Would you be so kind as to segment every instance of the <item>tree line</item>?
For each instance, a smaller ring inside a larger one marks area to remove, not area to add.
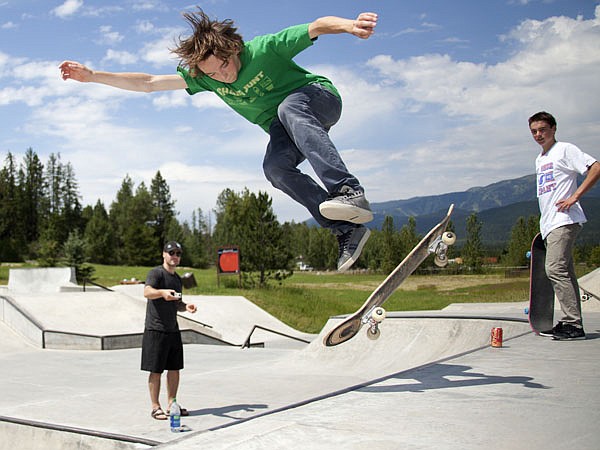
[[[0,261],[36,260],[42,266],[86,262],[102,264],[131,265],[153,265],[160,261],[160,248],[169,239],[178,239],[186,248],[182,264],[195,267],[205,267],[209,266],[209,233],[201,210],[193,211],[191,222],[179,222],[168,184],[159,170],[148,186],[143,182],[136,187],[128,175],[124,178],[115,198],[108,207],[98,200],[95,205],[82,206],[75,173],[70,163],[64,163],[59,155],[51,154],[45,165],[30,147],[20,162],[9,152],[0,171]]]
[[[210,228],[201,209],[193,210],[191,221],[179,221],[168,183],[158,170],[148,186],[143,181],[136,186],[127,174],[123,180],[114,200],[107,207],[99,200],[93,205],[82,206],[74,171],[70,163],[63,162],[59,154],[51,154],[45,165],[30,147],[19,163],[9,151],[0,174],[0,261],[16,261],[35,260],[42,266],[71,265],[78,268],[78,274],[89,275],[85,270],[85,263],[152,266],[160,262],[160,251],[164,242],[175,239],[185,246],[181,265],[204,269],[215,263],[217,248],[230,245],[239,246],[241,253],[241,268],[244,273],[257,273],[256,283],[263,284],[273,278],[281,278],[292,271],[298,261],[319,270],[335,269],[338,256],[338,242],[327,229],[291,222],[279,223],[272,209],[272,200],[266,192],[253,193],[246,189],[240,192],[224,189],[217,199],[215,211],[216,217],[214,228]],[[398,229],[389,215],[379,230],[374,230],[354,268],[390,272],[422,237],[417,231],[415,218],[410,218],[407,224]],[[526,253],[533,237],[538,231],[538,217],[520,218],[513,228],[510,242],[500,257],[503,264],[517,266],[527,265]],[[449,258],[460,255],[469,271],[480,271],[485,261],[486,251],[480,239],[481,224],[475,212],[467,219],[465,243],[461,249],[451,247]],[[578,256],[594,263],[600,256],[600,247],[579,251]],[[433,266],[433,258],[429,258],[423,266]],[[456,232],[451,222],[449,228]]]

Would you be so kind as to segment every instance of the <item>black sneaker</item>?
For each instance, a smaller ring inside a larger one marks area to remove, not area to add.
[[[558,322],[552,329],[544,331],[537,333],[541,336],[548,337],[552,337],[558,332],[562,329],[563,324],[562,322]]]
[[[366,227],[361,225],[337,237],[339,245],[338,271],[343,272],[351,267],[361,254],[362,250],[370,235],[370,230]]]
[[[564,323],[561,329],[554,334],[553,337],[554,340],[582,340],[586,338],[585,333],[582,327],[578,327],[569,323]]]
[[[337,220],[346,221],[358,224],[366,223],[374,219],[369,203],[365,197],[364,192],[352,189],[348,186],[343,186],[339,193],[331,195],[329,199],[321,203],[319,207],[320,213],[326,218],[333,220]]]

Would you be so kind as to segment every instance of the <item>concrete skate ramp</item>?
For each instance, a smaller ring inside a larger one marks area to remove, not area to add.
[[[242,296],[217,296],[187,295],[184,290],[183,300],[187,303],[194,303],[197,307],[197,312],[192,314],[185,312],[179,314],[180,320],[180,327],[189,327],[196,323],[206,324],[224,341],[233,345],[242,346],[250,336],[250,345],[257,344],[272,348],[301,348],[314,339],[316,335],[301,332],[289,326]],[[110,288],[141,300],[146,301],[143,295],[143,285],[118,285]]]
[[[143,285],[120,285],[112,287],[113,292],[104,290],[63,292],[47,291],[51,283],[39,283],[33,292],[5,290],[0,294],[0,318],[11,328],[26,338],[28,342],[43,348],[82,350],[111,350],[125,348],[140,347],[147,301],[143,296]],[[287,325],[243,297],[235,296],[192,296],[184,294],[184,301],[198,305],[198,313],[180,313],[178,319],[184,343],[242,346],[249,339],[250,345],[277,348],[302,348],[316,336],[300,332]],[[24,281],[27,277],[20,273],[13,280]]]
[[[70,290],[74,289],[81,290],[76,283],[75,269],[70,267],[50,267],[48,268],[21,268],[17,269],[11,268],[9,271],[8,290],[13,293],[59,292],[62,290]]]
[[[323,369],[346,374],[355,373],[359,376],[373,379],[418,366],[479,349],[490,345],[491,331],[492,327],[502,327],[505,341],[532,331],[526,319],[463,316],[431,315],[404,317],[400,314],[385,319],[380,326],[381,337],[373,342],[367,337],[365,326],[355,337],[344,343],[334,347],[325,347],[322,342],[328,331],[341,322],[339,318],[331,318],[317,339],[298,355],[299,360],[313,361]]]
[[[301,339],[308,342],[314,339],[315,335],[301,332],[289,326],[242,296],[185,296],[185,301],[195,303],[199,310],[195,314],[185,313],[180,314],[185,318],[201,320],[209,325],[222,336],[222,339],[235,345],[243,345],[252,331],[251,343],[264,343],[265,346],[290,348],[294,339]],[[255,325],[275,332],[267,331],[263,329],[257,329],[252,332]],[[307,344],[297,340],[299,349]]]
[[[77,350],[109,350],[140,347],[144,324],[146,304],[145,299],[136,299],[122,293],[106,291],[49,293],[32,292],[16,294],[8,290],[0,298],[0,318],[5,324],[32,344],[42,348]],[[192,322],[188,321],[180,325],[184,343],[222,343],[220,336],[212,330]]]
[[[583,311],[600,311],[600,267],[578,279],[580,290],[582,297],[582,307]]]

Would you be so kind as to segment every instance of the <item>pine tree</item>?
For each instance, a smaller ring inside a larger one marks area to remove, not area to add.
[[[185,221],[182,226],[183,232],[183,236],[184,256],[185,260],[184,263],[193,267],[202,268],[207,268],[214,259],[209,256],[214,254],[211,244],[209,231],[201,209],[199,208],[192,212],[192,222],[191,226]]]
[[[4,166],[0,170],[0,260],[9,261],[17,261],[21,260],[20,250],[26,247],[23,230],[22,221],[19,215],[19,194],[16,176],[16,165],[13,155],[9,152],[6,157]]]
[[[153,224],[155,235],[158,241],[163,244],[175,237],[168,237],[167,234],[171,222],[176,217],[175,206],[175,202],[171,199],[171,195],[169,187],[166,181],[162,176],[159,170],[152,180],[150,190],[152,206]]]
[[[18,204],[17,215],[20,217],[26,242],[29,244],[36,242],[40,236],[41,224],[46,212],[46,187],[43,170],[43,165],[32,148],[28,148],[26,152],[18,173],[18,183],[19,187],[18,194]]]
[[[539,230],[539,224],[537,216],[530,216],[527,220],[522,216],[517,219],[517,220],[511,231],[511,238],[509,242],[507,255],[505,257],[505,264],[513,266],[524,266],[528,265],[527,252],[530,250],[532,241]]]
[[[401,248],[401,254],[397,260],[399,264],[412,250],[419,242],[421,240],[421,236],[417,233],[416,226],[416,220],[412,215],[406,224],[401,228],[399,233],[399,237]]]
[[[463,257],[465,265],[475,273],[480,273],[482,269],[483,261],[482,262],[483,254],[483,249],[480,236],[482,224],[478,219],[477,215],[474,211],[467,219],[466,225],[467,239],[463,251]]]
[[[402,259],[403,255],[403,242],[400,241],[399,236],[395,228],[393,217],[389,216],[386,216],[382,225],[381,235],[382,239],[382,246],[380,250],[382,254],[380,269],[387,273],[392,271]]]
[[[82,228],[82,208],[79,200],[78,187],[74,172],[70,163],[63,164],[60,155],[50,154],[44,175],[46,188],[46,206],[42,228],[43,239],[64,243],[71,232]]]
[[[114,237],[114,232],[107,212],[102,202],[98,200],[92,211],[91,215],[87,221],[84,233],[84,238],[86,242],[85,250],[87,259],[92,262],[102,264],[112,264],[116,263],[116,258],[114,253],[116,249],[116,243]]]
[[[123,251],[124,249],[123,262],[127,265],[155,265],[160,258],[160,252],[162,246],[155,234],[152,226],[153,212],[150,193],[143,182],[138,186],[134,197],[130,200],[127,214],[129,218],[129,222],[123,231]]]
[[[125,232],[131,222],[131,207],[133,200],[133,189],[134,185],[132,180],[129,175],[126,175],[116,196],[110,207],[109,216],[113,229],[114,243],[114,254],[117,264],[124,264],[127,257],[127,252],[124,246],[125,240]]]
[[[308,234],[307,261],[309,265],[317,269],[336,269],[338,253],[337,240],[333,234],[327,229],[319,227],[310,227]]]

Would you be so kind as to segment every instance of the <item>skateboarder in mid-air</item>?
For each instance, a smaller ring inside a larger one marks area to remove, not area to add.
[[[146,92],[185,89],[191,95],[205,91],[212,91],[247,120],[260,126],[270,137],[263,163],[264,173],[273,186],[283,191],[306,208],[320,225],[330,229],[337,237],[339,245],[338,270],[345,271],[357,260],[371,232],[363,224],[373,219],[363,188],[356,177],[349,172],[329,136],[329,130],[340,118],[342,105],[340,95],[330,80],[323,76],[311,73],[293,62],[293,58],[299,53],[314,44],[320,35],[347,33],[366,40],[373,34],[377,21],[377,15],[373,13],[362,13],[354,20],[328,16],[319,18],[310,23],[289,27],[277,33],[257,37],[245,43],[231,20],[213,21],[200,9],[194,13],[185,13],[184,17],[193,29],[190,37],[179,40],[172,52],[182,59],[176,73],[167,75],[153,75],[141,73],[119,73],[95,71],[77,62],[65,61],[60,66],[63,79],[100,83],[127,90]],[[296,166],[307,159],[325,188],[320,186],[308,175],[300,172]]]
[[[529,118],[529,125],[533,138],[541,147],[541,152],[536,159],[537,193],[541,215],[540,222],[540,231],[546,247],[545,270],[561,307],[563,318],[550,330],[543,330],[538,334],[559,340],[585,339],[585,334],[582,321],[580,293],[575,272],[572,252],[575,240],[586,218],[578,200],[600,179],[600,164],[591,156],[583,152],[573,144],[557,141],[555,137],[556,129],[556,119],[548,112],[539,112]],[[583,182],[577,187],[577,174],[585,175]]]

